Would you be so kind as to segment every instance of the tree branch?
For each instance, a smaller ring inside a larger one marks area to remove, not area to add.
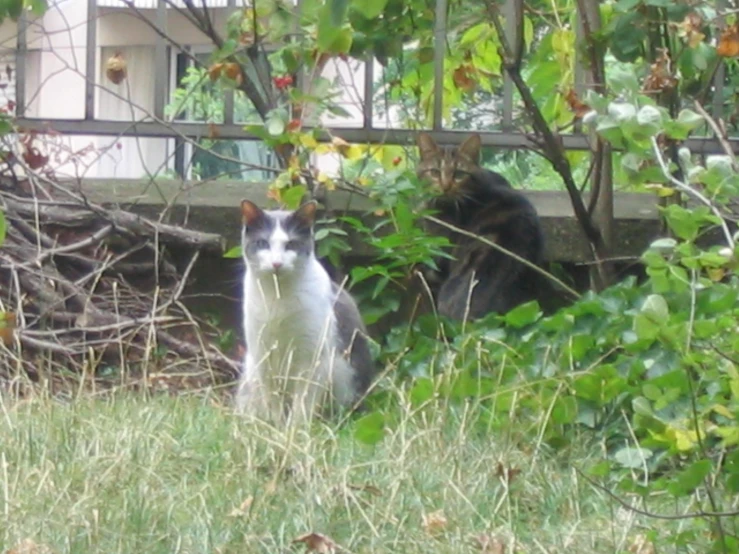
[[[532,120],[534,129],[540,140],[540,145],[545,155],[562,178],[571,201],[578,222],[589,242],[595,259],[600,268],[600,261],[608,257],[607,249],[599,230],[594,224],[583,201],[573,177],[569,162],[566,156],[561,139],[550,127],[544,118],[528,86],[521,75],[521,52],[517,53],[508,42],[501,21],[501,14],[494,0],[486,0],[486,5],[489,15],[498,35],[501,45],[501,56],[503,66],[514,83]],[[519,28],[517,32],[523,37],[523,29]],[[517,9],[521,11],[521,6],[516,2]],[[516,18],[520,25],[522,18]]]

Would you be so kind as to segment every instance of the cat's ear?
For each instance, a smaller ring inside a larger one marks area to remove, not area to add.
[[[242,218],[244,224],[248,227],[255,226],[264,216],[264,212],[254,203],[248,200],[242,200],[241,204]]]
[[[475,133],[466,139],[458,148],[458,155],[463,156],[474,163],[479,163],[481,146],[481,138],[479,134]]]
[[[292,218],[304,226],[310,228],[313,226],[315,219],[317,208],[317,201],[309,201],[301,206],[293,213]]]
[[[419,148],[421,160],[433,159],[439,156],[440,150],[438,146],[430,134],[422,132],[417,135],[417,144]]]

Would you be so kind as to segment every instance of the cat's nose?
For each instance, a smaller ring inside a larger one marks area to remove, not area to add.
[[[279,261],[273,261],[272,263],[273,269],[277,270],[283,266],[283,262]]]

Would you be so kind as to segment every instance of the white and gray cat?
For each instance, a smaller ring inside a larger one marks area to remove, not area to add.
[[[365,329],[356,304],[350,295],[334,283],[315,256],[313,228],[317,206],[315,202],[308,202],[295,211],[263,210],[247,199],[241,205],[243,219],[242,244],[246,270],[243,283],[243,318],[246,348],[243,373],[236,396],[237,411],[278,423],[308,420],[328,405],[351,406],[367,390],[374,375],[374,365],[369,351]]]

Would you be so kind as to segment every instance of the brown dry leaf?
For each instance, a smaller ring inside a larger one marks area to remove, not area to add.
[[[645,80],[643,88],[644,92],[660,92],[665,90],[674,88],[677,84],[677,79],[671,75],[671,61],[667,49],[660,49],[660,53],[655,62],[650,67],[650,72]]]
[[[436,535],[445,531],[448,524],[448,521],[442,509],[427,514],[423,514],[422,519],[422,528],[430,535]]]
[[[217,63],[212,65],[208,68],[208,72],[210,80],[214,81],[218,80],[222,72],[224,67],[224,63]]]
[[[465,92],[471,92],[477,87],[477,80],[475,79],[476,71],[474,66],[470,64],[462,64],[454,70],[452,77],[456,87]]]
[[[306,546],[305,552],[315,552],[321,554],[330,554],[336,552],[339,547],[333,540],[326,536],[318,533],[309,533],[293,540],[292,543],[304,543]]]
[[[231,62],[225,64],[224,69],[226,76],[230,79],[234,80],[239,86],[242,84],[243,80],[242,72],[240,66],[236,63]]]
[[[16,328],[16,316],[14,312],[0,312],[0,340],[7,346],[13,343],[13,333]]]
[[[521,470],[512,467],[508,467],[504,466],[501,462],[498,462],[496,468],[496,476],[503,480],[508,484],[512,483],[515,478],[521,473]]]
[[[629,553],[636,554],[656,554],[656,550],[652,542],[647,539],[645,535],[639,534],[635,538],[628,550]]]
[[[677,25],[678,29],[678,36],[683,37],[691,48],[697,47],[703,40],[706,36],[701,32],[702,18],[697,12],[692,12],[687,15],[681,23]]]
[[[574,89],[570,88],[565,95],[565,99],[567,102],[571,111],[572,111],[577,119],[580,119],[590,112],[591,110],[590,106],[581,101]]]
[[[26,539],[9,550],[4,554],[51,554],[53,551],[45,545],[36,543],[36,542],[30,539]]]
[[[249,511],[254,499],[253,496],[250,495],[242,502],[238,508],[234,508],[230,513],[230,517],[240,517],[248,515]]]
[[[717,55],[724,57],[734,57],[739,56],[739,20],[732,25],[727,26],[722,33],[717,48]]]
[[[127,77],[127,63],[121,52],[117,52],[106,61],[106,75],[108,79],[116,85],[121,83]]]
[[[505,554],[506,550],[506,545],[503,539],[483,533],[474,538],[475,543],[483,554]]]
[[[220,135],[220,131],[217,125],[213,123],[209,123],[208,125],[209,133],[209,138],[214,139],[219,137]]]
[[[279,203],[281,203],[281,189],[273,187],[268,189],[266,195],[268,199],[274,200]]]

